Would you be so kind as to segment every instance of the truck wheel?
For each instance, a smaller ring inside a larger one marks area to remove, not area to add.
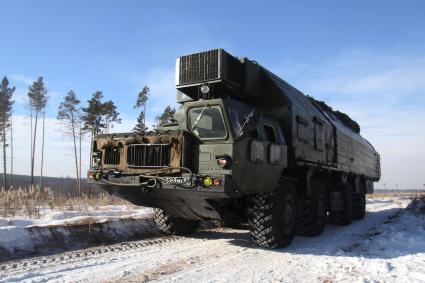
[[[311,183],[312,194],[310,198],[304,197],[299,198],[299,209],[298,230],[298,234],[306,236],[315,236],[320,235],[323,231],[326,225],[327,219],[327,197],[325,188],[321,182],[313,179]]]
[[[294,237],[297,224],[297,199],[295,190],[292,184],[281,179],[275,191],[276,192],[255,194],[249,199],[248,212],[250,231],[252,241],[263,247],[274,248],[280,248],[288,246]]]
[[[351,224],[353,217],[353,194],[351,185],[347,184],[342,186],[342,202],[343,206],[342,210],[336,211],[331,211],[330,215],[331,223],[337,225],[341,226],[345,226]]]
[[[193,232],[198,228],[199,222],[195,220],[186,219],[182,218],[172,217],[161,209],[155,208],[154,211],[154,219],[159,229],[163,232],[168,234],[177,235],[185,235],[189,234]]]
[[[362,185],[359,193],[354,193],[353,196],[353,219],[355,220],[359,220],[364,218],[365,217],[366,209],[366,197],[365,193],[364,188]]]

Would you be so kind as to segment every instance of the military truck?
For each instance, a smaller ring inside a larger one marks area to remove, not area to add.
[[[334,110],[324,102],[305,95],[282,79],[252,60],[234,57],[222,49],[208,51],[179,57],[176,63],[176,86],[177,100],[180,106],[174,117],[175,122],[151,132],[106,134],[99,135],[92,144],[92,166],[87,175],[91,182],[101,185],[107,192],[121,197],[136,205],[153,207],[155,211],[155,221],[163,232],[182,235],[194,232],[201,220],[218,220],[229,226],[247,223],[253,241],[262,247],[280,248],[289,245],[295,234],[314,236],[321,234],[328,220],[335,225],[348,225],[354,220],[365,218],[365,194],[373,193],[373,183],[380,179],[380,156],[371,144],[361,136],[359,125],[346,114]]]

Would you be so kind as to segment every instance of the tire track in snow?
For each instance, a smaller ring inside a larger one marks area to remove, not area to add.
[[[98,247],[75,251],[66,252],[58,255],[43,256],[30,259],[8,262],[0,265],[0,279],[4,279],[5,275],[11,276],[11,273],[15,273],[23,270],[28,271],[41,268],[52,267],[65,264],[89,259],[101,256],[103,256],[108,253],[123,252],[139,249],[148,248],[151,246],[177,241],[182,239],[184,237],[176,236],[167,236],[169,237],[164,237],[149,239],[133,242],[128,242]]]
[[[30,280],[93,281],[107,281],[111,280],[133,282],[156,280],[163,281],[205,281],[205,279],[223,281],[238,278],[240,282],[244,282],[244,278],[253,278],[257,281],[273,278],[290,278],[296,274],[305,274],[327,279],[340,278],[337,272],[327,272],[327,260],[332,261],[341,256],[347,256],[342,248],[357,241],[371,233],[371,229],[377,228],[404,205],[389,201],[380,205],[368,204],[368,210],[371,214],[367,216],[365,220],[354,222],[352,226],[340,227],[329,225],[322,236],[312,238],[306,237],[296,237],[293,245],[286,249],[280,250],[260,249],[250,244],[248,231],[224,229],[211,229],[198,232],[188,238],[178,237],[169,237],[159,238],[155,240],[171,238],[175,239],[167,242],[141,246],[141,242],[154,241],[148,240],[130,242],[134,245],[126,250],[114,249],[126,243],[65,253],[58,255],[30,259],[24,267],[24,261],[10,262],[9,265],[18,264],[14,269],[7,268],[14,273],[0,271],[0,280]],[[356,265],[346,267],[352,261],[348,257],[348,261],[334,263],[353,277],[357,272]],[[37,260],[41,262],[29,271],[28,268],[32,260]],[[57,262],[49,262],[52,258],[65,257]],[[93,250],[100,253],[90,254]],[[71,258],[66,258],[69,254],[73,254]],[[81,253],[79,258],[76,253]],[[308,277],[297,279],[308,279]]]
[[[154,247],[161,246],[172,245],[177,242],[182,241],[186,241],[190,239],[194,241],[206,241],[208,238],[201,237],[197,238],[188,238],[181,236],[160,236],[153,238],[145,239],[137,241],[126,242],[71,251],[66,252],[54,255],[42,256],[27,259],[10,261],[0,264],[0,283],[1,280],[14,274],[18,274],[21,272],[30,272],[34,270],[47,269],[45,268],[53,269],[59,266],[76,263],[88,261],[98,258],[102,259],[109,256],[111,254],[119,254],[129,252],[148,250]],[[229,228],[221,228],[208,228],[198,231],[194,236],[210,232],[219,232],[229,230]]]
[[[236,249],[234,241],[223,243],[219,249],[215,249],[207,247],[197,254],[203,254],[200,258],[198,264],[187,265],[171,274],[168,273],[154,280],[169,282],[178,281],[189,281],[196,282],[207,278],[211,282],[228,280],[233,281],[237,278],[255,278],[253,281],[270,281],[268,276],[275,273],[276,279],[284,277],[285,281],[295,274],[303,274],[312,267],[308,262],[310,258],[317,265],[326,264],[327,259],[346,256],[343,249],[346,245],[369,236],[373,230],[377,229],[390,219],[395,219],[401,209],[405,207],[405,202],[397,202],[389,201],[385,203],[380,203],[378,207],[371,205],[368,210],[372,213],[363,221],[355,221],[352,226],[340,227],[328,225],[327,230],[322,236],[314,237],[296,237],[293,245],[285,249],[277,250],[260,249],[246,242],[244,246],[249,248]],[[356,266],[346,264],[350,261],[350,257],[346,262],[339,263],[344,272],[351,276],[354,276],[360,272]],[[325,272],[320,277],[326,279],[338,278],[338,274]],[[286,266],[288,271],[284,275],[276,273],[282,266]],[[247,233],[238,237],[237,241],[246,240]],[[134,282],[141,278],[141,273],[132,277]],[[318,269],[319,273],[333,268],[322,268],[322,270]],[[218,270],[226,270],[222,273]],[[308,280],[309,276],[303,278]],[[238,280],[244,283],[243,279]],[[241,248],[242,244],[237,244]],[[220,250],[228,251],[226,253]]]

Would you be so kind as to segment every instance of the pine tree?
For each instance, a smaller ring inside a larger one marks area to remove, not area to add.
[[[140,113],[137,119],[137,123],[133,129],[134,132],[139,132],[143,133],[148,129],[146,125],[146,107],[148,98],[150,94],[149,95],[150,88],[146,85],[139,93],[136,102],[135,106],[133,108],[135,109],[144,107],[143,108],[143,109]]]
[[[82,116],[82,120],[84,125],[82,130],[91,131],[93,136],[98,133],[107,132],[109,127],[111,127],[114,122],[121,123],[121,119],[117,117],[120,115],[116,110],[117,107],[115,106],[114,102],[110,100],[102,103],[103,95],[101,91],[97,91],[93,94],[91,99],[87,101],[89,106],[82,108],[83,115]]]
[[[117,117],[120,115],[119,114],[116,110],[117,108],[115,104],[110,100],[103,103],[102,120],[104,120],[104,128],[106,133],[108,133],[110,127],[113,127],[113,122],[121,123],[121,119]]]
[[[135,106],[133,106],[134,109],[138,108],[145,107],[146,104],[149,96],[150,94],[150,89],[148,86],[144,86],[142,90],[142,91],[139,92],[136,102]]]
[[[103,96],[101,91],[97,91],[93,94],[91,99],[87,101],[88,103],[87,107],[82,108],[83,115],[82,116],[83,130],[89,132],[91,136],[91,144],[93,144],[93,140],[95,135],[107,130],[111,126],[113,122],[121,123],[121,119],[118,118],[119,114],[116,110],[116,106],[112,101],[102,102]],[[92,145],[91,147],[90,156],[92,156]],[[90,162],[90,166],[92,165]]]
[[[82,173],[81,175],[82,169],[82,140],[84,135],[84,131],[82,129],[81,117],[80,115],[79,124],[79,131],[78,135],[79,141],[79,170],[80,176],[79,174],[79,179],[78,184],[79,182],[80,191],[82,191]],[[91,161],[91,156],[90,159]]]
[[[8,79],[5,76],[2,80],[0,88],[0,140],[3,146],[3,183],[4,189],[7,189],[7,170],[6,157],[7,137],[6,132],[11,126],[12,104],[13,106],[14,101],[12,100],[12,96],[15,90],[15,87],[10,88]]]
[[[134,128],[133,127],[133,132],[142,133],[146,132],[148,128],[145,125],[145,118],[144,111],[141,111],[137,119],[137,122]]]
[[[14,182],[13,183],[14,178],[13,173],[14,157],[13,155],[14,151],[13,142],[13,120],[12,122],[13,115],[11,115],[10,118],[10,187],[13,188]]]
[[[32,114],[31,116],[35,115],[34,120],[34,128],[32,140],[32,145],[31,168],[31,177],[30,182],[31,188],[34,184],[34,169],[35,153],[35,149],[37,129],[37,125],[39,114],[45,109],[48,99],[47,90],[44,84],[43,77],[39,77],[29,88],[28,97],[28,105],[30,109]]]
[[[77,144],[76,140],[77,132],[76,133],[77,128],[80,129],[80,125],[79,121],[80,115],[80,101],[71,89],[65,97],[64,101],[60,103],[58,110],[57,119],[63,122],[68,129],[67,133],[68,133],[72,136],[74,153],[75,165],[77,180],[77,190],[80,197],[82,192],[81,189],[81,170],[79,170],[78,158],[77,149]],[[81,135],[81,131],[79,134]]]
[[[174,121],[173,117],[176,111],[175,108],[171,108],[171,106],[167,106],[162,114],[158,116],[156,116],[156,121],[157,127],[165,126],[166,125]]]
[[[42,140],[41,159],[40,171],[39,182],[39,188],[42,189],[43,189],[43,176],[44,162],[44,158],[45,140],[45,107],[42,112]]]
[[[86,101],[88,102],[88,106],[82,108],[83,113],[82,118],[84,125],[83,130],[90,131],[92,136],[93,136],[95,131],[104,127],[100,120],[102,113],[103,102],[102,104],[103,95],[101,91],[96,91],[92,96],[90,100]]]
[[[92,159],[91,157],[93,153],[93,140],[96,133],[98,133],[98,129],[104,126],[100,124],[100,120],[102,112],[102,101],[103,95],[101,91],[97,91],[93,93],[91,99],[87,101],[88,103],[87,107],[82,107],[83,116],[82,114],[83,127],[82,131],[90,133],[90,168],[92,165]]]

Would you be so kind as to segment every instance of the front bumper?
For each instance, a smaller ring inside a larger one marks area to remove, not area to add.
[[[166,211],[172,216],[193,219],[220,219],[221,217],[209,200],[220,199],[229,199],[242,197],[242,195],[229,175],[221,175],[222,182],[219,187],[211,187],[207,188],[198,182],[194,182],[192,186],[177,184],[170,184],[159,180],[158,186],[153,187],[143,183],[138,176],[117,176],[109,175],[108,179],[92,180],[91,183],[99,185],[108,192],[124,199],[136,205],[160,208]]]
[[[150,178],[134,175],[122,173],[114,174],[105,174],[97,170],[91,170],[89,172],[87,181],[88,183],[106,186],[127,187],[138,188],[144,191],[167,190],[186,190],[192,192],[201,192],[224,193],[231,195],[237,194],[238,190],[230,175],[220,175],[198,176],[151,176]],[[211,186],[205,186],[202,181],[207,177],[213,180],[219,179],[220,181],[217,186],[214,182]]]

